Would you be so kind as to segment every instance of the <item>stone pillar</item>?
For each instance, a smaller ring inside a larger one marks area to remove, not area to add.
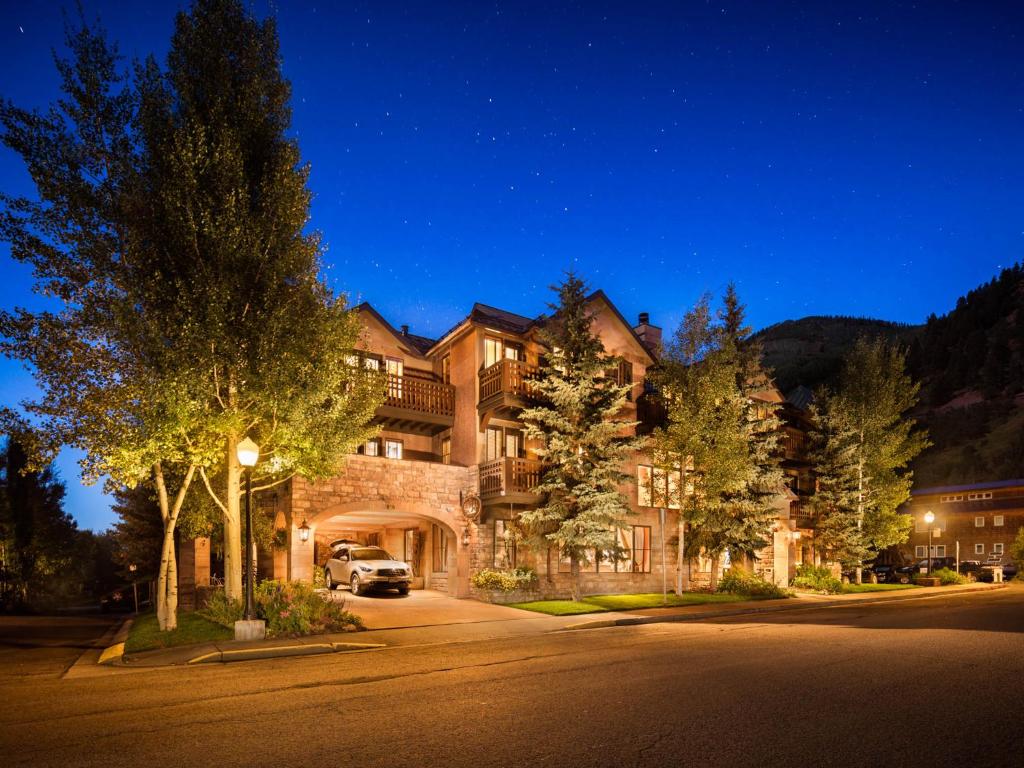
[[[179,545],[177,554],[178,594],[179,607],[183,610],[192,611],[197,608],[197,587],[208,587],[210,583],[210,542],[208,537],[201,537],[196,539],[183,541]]]
[[[304,581],[313,584],[314,564],[314,553],[315,527],[310,525],[309,537],[307,541],[302,541],[297,527],[302,523],[296,524],[294,518],[288,530],[288,540],[289,566],[288,579],[292,581]]]

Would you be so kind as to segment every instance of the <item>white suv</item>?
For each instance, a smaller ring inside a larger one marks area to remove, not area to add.
[[[337,548],[327,562],[324,571],[327,588],[331,590],[340,584],[349,583],[353,595],[359,595],[374,589],[397,589],[401,595],[408,594],[412,575],[412,569],[409,564],[396,560],[387,552],[379,547],[362,545],[354,543],[344,543]]]

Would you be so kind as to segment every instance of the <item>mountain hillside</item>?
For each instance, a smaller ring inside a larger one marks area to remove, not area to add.
[[[832,383],[840,372],[842,358],[859,336],[883,336],[908,348],[911,373],[922,383],[921,408],[916,417],[927,430],[934,445],[915,461],[915,484],[919,487],[1024,477],[1024,267],[1016,265],[1003,271],[998,277],[968,292],[947,315],[929,317],[925,325],[913,326],[872,319],[841,317],[809,317],[773,325],[754,335],[763,345],[765,362],[775,371],[776,382],[785,393],[800,383],[817,390]]]
[[[768,327],[753,335],[762,345],[765,362],[774,372],[777,385],[785,392],[800,384],[815,390],[831,384],[839,374],[843,357],[860,336],[882,336],[905,345],[911,343],[923,326],[913,326],[873,319],[837,316],[810,316],[796,320],[788,320]]]

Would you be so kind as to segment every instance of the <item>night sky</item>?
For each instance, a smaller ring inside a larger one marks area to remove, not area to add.
[[[312,168],[312,225],[324,234],[328,280],[357,300],[370,300],[391,322],[427,336],[445,331],[479,301],[530,315],[543,311],[547,287],[569,266],[607,293],[629,319],[645,311],[669,330],[699,295],[736,279],[754,327],[811,314],[849,314],[916,323],[952,308],[957,297],[1022,257],[1024,180],[1024,3],[796,3],[750,2],[578,3],[252,3],[255,14],[277,16],[285,73],[293,83],[294,131]],[[50,49],[63,43],[61,4],[0,0],[0,94],[24,106],[45,106],[58,95]],[[177,3],[82,1],[87,16],[100,18],[127,57],[166,53]],[[68,508],[85,528],[103,529],[113,521],[105,496],[79,485],[74,455],[57,462],[69,486]],[[37,306],[28,272],[0,245],[0,304]],[[0,360],[0,386],[8,403],[34,393],[30,376],[14,363]],[[0,188],[11,194],[32,191],[19,158],[0,148]]]

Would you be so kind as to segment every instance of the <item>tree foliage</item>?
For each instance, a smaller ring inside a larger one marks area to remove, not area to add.
[[[630,435],[636,423],[620,419],[631,384],[619,385],[605,374],[617,361],[607,354],[592,327],[593,317],[588,306],[585,283],[570,271],[560,286],[554,287],[559,303],[550,305],[554,313],[544,325],[541,336],[547,350],[543,357],[540,377],[534,384],[538,403],[522,412],[527,438],[538,441],[537,455],[548,464],[537,490],[546,496],[542,504],[520,514],[520,523],[546,546],[555,545],[571,561],[573,599],[580,598],[579,576],[581,563],[586,563],[595,550],[617,552],[617,529],[624,527],[631,510],[619,487],[630,478],[621,471],[622,463],[639,445]]]
[[[680,574],[683,559],[704,556],[711,559],[713,584],[717,579],[718,563],[728,549],[735,555],[748,555],[763,547],[775,514],[774,505],[783,483],[776,450],[780,426],[775,407],[762,396],[771,382],[760,364],[759,349],[751,342],[743,311],[733,286],[728,286],[720,313],[713,315],[708,296],[703,297],[684,317],[664,355],[657,379],[667,413],[666,424],[653,433],[655,460],[668,472],[686,468],[685,481],[677,485],[675,503],[680,509]],[[689,534],[682,529],[687,522]]]
[[[37,291],[52,299],[44,310],[0,313],[0,350],[31,365],[43,396],[23,406],[39,424],[41,462],[65,444],[84,450],[84,477],[107,476],[113,488],[153,482],[165,534],[157,602],[162,627],[173,628],[176,594],[172,536],[192,479],[199,475],[223,512],[228,591],[235,597],[241,590],[238,441],[248,433],[263,446],[256,488],[302,473],[314,479],[335,472],[342,457],[369,435],[368,421],[384,394],[380,382],[345,365],[359,335],[358,320],[322,281],[319,237],[305,231],[309,209],[308,168],[299,164],[298,144],[288,136],[290,87],[282,75],[274,23],[252,19],[237,0],[197,0],[189,11],[179,13],[165,70],[151,58],[124,75],[115,46],[87,24],[69,34],[70,59],[57,61],[64,96],[43,115],[5,103],[0,111],[3,142],[23,158],[38,191],[35,199],[1,197],[0,236],[11,243],[11,256],[34,267]]]
[[[898,513],[898,507],[909,499],[913,476],[909,464],[928,444],[927,436],[907,414],[917,405],[919,386],[906,371],[906,352],[879,339],[860,339],[846,357],[838,390],[819,395],[818,426],[813,438],[815,470],[826,493],[821,502],[815,502],[823,515],[824,530],[847,564],[859,567],[865,556],[906,540],[910,525],[909,518]]]

